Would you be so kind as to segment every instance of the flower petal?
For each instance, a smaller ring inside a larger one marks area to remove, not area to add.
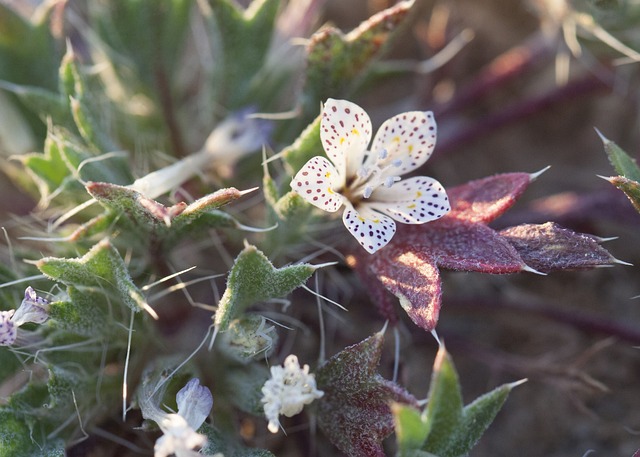
[[[342,178],[355,175],[362,164],[371,138],[372,126],[368,114],[356,104],[345,100],[337,100],[329,98],[325,104],[323,109],[320,134],[323,147],[329,157],[335,165]]]
[[[440,218],[450,211],[450,204],[445,189],[437,180],[427,177],[414,177],[395,183],[391,188],[380,187],[375,190],[367,203],[373,209],[383,212],[399,222],[410,224],[420,224]]]
[[[362,204],[357,211],[349,203],[343,214],[343,222],[349,231],[356,239],[369,253],[373,254],[387,244],[396,232],[395,222],[390,217],[372,210],[368,208],[366,204]]]
[[[298,172],[291,183],[291,188],[308,202],[325,211],[330,212],[335,212],[343,205],[344,197],[333,189],[339,189],[340,183],[343,179],[330,161],[324,157],[320,156],[316,156],[309,160]]]
[[[395,116],[384,122],[376,134],[372,144],[370,161],[376,159],[381,151],[386,150],[388,154],[386,161],[390,163],[400,159],[402,164],[398,167],[390,167],[384,175],[401,175],[416,169],[426,162],[431,155],[435,146],[437,129],[435,120],[432,112],[412,111]]]
[[[213,405],[213,398],[209,389],[205,386],[201,386],[199,379],[193,377],[176,395],[176,401],[178,408],[178,415],[184,418],[189,427],[195,431],[200,427],[208,416]]]

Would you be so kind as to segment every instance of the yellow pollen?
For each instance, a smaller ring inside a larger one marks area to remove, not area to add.
[[[408,209],[412,209],[416,207],[416,204],[414,203],[412,204],[407,206]]]
[[[327,190],[330,194],[334,194],[335,192],[330,188],[332,187],[328,187]]]
[[[366,221],[363,217],[359,216],[357,216],[358,218],[361,222],[365,222]]]
[[[375,219],[371,222],[375,223],[379,223],[381,221],[379,219]]]
[[[355,135],[359,135],[361,133],[355,128],[353,129],[352,129],[351,133]]]
[[[342,137],[341,137],[339,141],[340,143],[341,146],[346,140],[346,138]]]
[[[422,196],[423,195],[422,192],[418,191],[416,193],[416,198],[418,198]]]
[[[392,141],[395,142],[400,142],[400,138],[401,137],[397,136],[395,137],[394,137]]]
[[[329,178],[331,175],[330,171],[329,173],[328,171],[325,175],[325,178]]]
[[[411,154],[412,153],[414,148],[413,145],[409,145],[408,148],[408,152],[410,156]]]

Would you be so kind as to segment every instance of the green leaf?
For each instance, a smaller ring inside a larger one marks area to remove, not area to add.
[[[316,376],[318,388],[324,392],[323,398],[318,401],[318,425],[336,447],[351,457],[385,457],[381,442],[394,430],[393,418],[390,408],[391,402],[400,402],[418,407],[414,397],[392,381],[386,380],[375,372],[379,364],[384,339],[383,330],[355,345],[346,348],[317,369]]]
[[[615,177],[605,178],[607,180],[617,188],[625,193],[629,199],[636,210],[640,213],[640,182],[633,180],[627,178],[622,176]]]
[[[94,337],[97,335],[108,335],[113,331],[112,320],[106,313],[109,304],[108,299],[103,293],[86,290],[82,291],[75,287],[69,285],[67,292],[71,301],[66,301],[52,302],[49,307],[49,314],[51,318],[55,320],[58,326],[70,332],[88,337]]]
[[[143,309],[155,316],[153,311],[146,302],[142,294],[130,278],[126,265],[117,251],[107,238],[94,245],[83,257],[69,259],[65,258],[45,257],[36,262],[38,269],[49,278],[69,286],[80,288],[87,287],[110,293],[120,299],[121,303],[125,304],[134,311],[139,311]]]
[[[226,290],[220,301],[214,317],[215,326],[221,331],[225,331],[228,327],[231,320],[240,314],[249,306],[258,302],[285,296],[305,282],[318,267],[307,264],[294,265],[281,268],[275,268],[264,254],[254,246],[247,244],[241,253],[237,257],[228,277]]]
[[[425,441],[428,435],[429,431],[423,422],[421,413],[416,408],[398,403],[395,403],[390,407],[394,417],[396,437],[401,457],[405,456],[407,450],[419,449]]]
[[[260,91],[260,80],[256,77],[263,65],[270,45],[279,4],[279,0],[254,0],[247,10],[241,10],[235,1],[229,0],[209,0],[217,31],[218,49],[222,54],[222,62],[218,56],[216,68],[222,73],[218,75],[220,85],[218,93],[221,99],[216,102],[230,109],[237,109],[255,102],[255,98]]]
[[[386,52],[392,39],[402,30],[412,9],[417,2],[401,2],[373,16],[345,36],[338,28],[325,27],[313,35],[308,46],[307,75],[305,90],[307,111],[317,109],[318,103],[330,97],[341,98],[349,96],[367,76],[372,64],[381,58]]]
[[[637,181],[640,182],[640,167],[638,167],[636,160],[632,158],[623,150],[617,145],[603,136],[600,132],[596,130],[603,142],[604,148],[611,164],[617,173],[623,176],[629,180]]]
[[[28,425],[9,410],[0,410],[0,457],[66,457],[64,442],[58,438],[45,443],[40,443],[34,440],[33,431]]]
[[[436,358],[430,389],[427,407],[420,417],[405,408],[394,408],[400,456],[405,457],[423,454],[415,454],[416,449],[443,457],[459,457],[468,454],[494,419],[504,403],[510,391],[519,383],[505,384],[480,397],[464,408],[457,373],[446,349],[442,346]]]
[[[290,175],[293,176],[310,159],[315,156],[321,155],[325,155],[320,138],[320,130],[321,116],[318,116],[313,122],[306,127],[293,144],[282,151],[282,155],[286,164],[288,165]]]
[[[188,205],[184,202],[168,207],[130,188],[103,182],[91,182],[86,185],[87,191],[104,207],[111,213],[123,216],[122,220],[131,234],[137,234],[139,240],[143,240],[165,248],[172,247],[187,236],[194,238],[212,228],[238,228],[242,227],[229,215],[216,209],[240,197],[246,193],[233,188],[222,189],[214,193],[205,196]]]

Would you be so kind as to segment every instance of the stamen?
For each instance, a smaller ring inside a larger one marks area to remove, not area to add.
[[[385,187],[389,188],[396,182],[401,180],[402,179],[398,176],[390,176],[385,179],[384,184]]]
[[[363,193],[363,197],[369,199],[374,189],[372,186],[366,186]]]
[[[397,159],[393,161],[392,164],[395,167],[401,167],[402,165],[402,161],[401,159]]]
[[[379,156],[378,155],[379,160],[383,160],[387,158],[388,154],[388,153],[387,149],[382,149],[384,150],[380,151]]]
[[[368,171],[366,167],[362,166],[361,166],[357,173],[358,177],[362,179],[365,179],[368,175]]]

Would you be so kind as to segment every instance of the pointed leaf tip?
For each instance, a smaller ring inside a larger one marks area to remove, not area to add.
[[[522,269],[524,271],[530,272],[536,274],[545,276],[548,274],[534,269],[530,267],[525,264]]]
[[[596,132],[605,146],[612,141],[609,140],[609,139],[604,136],[598,128],[594,127],[595,132]]]
[[[538,177],[551,168],[551,165],[549,165],[545,167],[537,172],[531,173],[529,175],[530,182],[531,182],[535,181]]]

